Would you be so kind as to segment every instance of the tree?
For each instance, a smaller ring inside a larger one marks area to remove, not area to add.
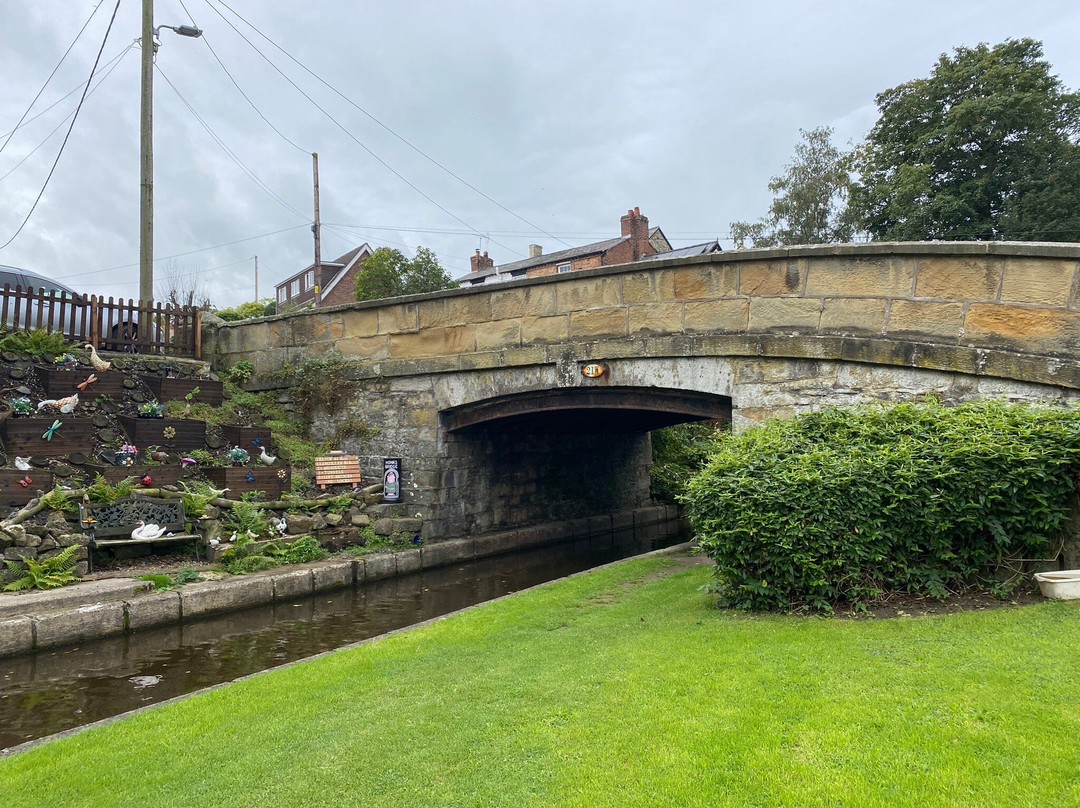
[[[848,156],[833,145],[831,139],[833,131],[830,127],[820,127],[810,131],[800,130],[802,142],[796,145],[794,159],[784,167],[784,174],[771,179],[768,186],[774,197],[767,216],[755,223],[731,222],[732,238],[740,249],[748,239],[754,247],[848,241],[853,237],[853,229],[847,214]]]
[[[450,275],[440,266],[434,253],[427,248],[418,247],[414,258],[408,260],[401,251],[389,248],[378,248],[366,259],[357,273],[355,283],[356,300],[369,300],[435,291],[450,288],[454,285]]]
[[[929,77],[913,80],[879,94],[875,99],[881,116],[854,158],[859,178],[851,188],[851,208],[862,226],[875,238],[908,240],[955,239],[1080,240],[1080,96],[1067,91],[1043,58],[1041,42],[1020,38],[993,46],[957,47],[951,56],[943,53]]]
[[[276,301],[270,297],[259,300],[246,302],[230,307],[212,310],[214,314],[223,320],[232,322],[252,318],[276,315]]]
[[[156,283],[155,297],[158,301],[179,306],[193,306],[207,310],[212,304],[200,278],[201,268],[197,266],[183,265],[171,259],[164,266],[164,276]]]

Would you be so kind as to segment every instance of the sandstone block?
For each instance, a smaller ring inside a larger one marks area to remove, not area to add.
[[[882,299],[866,298],[828,298],[824,300],[818,328],[819,332],[825,334],[880,334],[884,330],[886,301]]]
[[[393,532],[393,520],[385,517],[376,520],[374,524],[374,531],[377,536],[390,536]]]
[[[392,533],[404,533],[415,534],[421,532],[423,525],[423,518],[396,518],[392,519]]]
[[[339,526],[344,520],[344,515],[339,513],[327,513],[324,518],[327,525],[333,527]]]
[[[641,305],[633,305],[629,307],[629,331],[630,335],[639,334],[664,334],[679,330],[682,317],[682,304],[678,302],[652,303]]]
[[[311,569],[299,569],[286,572],[276,573],[270,576],[273,583],[273,594],[274,600],[292,600],[312,594],[313,590],[313,575]]]
[[[806,274],[805,260],[792,259],[788,260],[744,261],[739,265],[739,294],[754,296],[797,295],[801,293]]]
[[[416,332],[390,334],[389,355],[395,358],[420,358],[475,351],[475,325],[441,328],[431,328]]]
[[[16,547],[10,547],[4,551],[4,559],[17,561],[26,558],[37,558],[38,552],[36,548],[14,546]]]
[[[492,319],[520,318],[528,315],[540,317],[554,315],[556,311],[556,291],[553,285],[507,290],[493,291],[490,296],[491,314]]]
[[[730,299],[685,303],[683,309],[683,330],[690,332],[741,332],[747,329],[749,314],[749,301],[745,299]]]
[[[523,344],[536,343],[561,342],[569,339],[569,315],[563,314],[552,316],[524,316],[521,321],[521,338]]]
[[[335,342],[334,347],[344,356],[358,358],[381,359],[388,358],[390,354],[388,337],[384,335],[369,337],[346,337]]]
[[[782,332],[803,331],[816,331],[820,320],[822,301],[812,298],[752,298],[750,301],[748,331],[778,331]]]
[[[125,618],[124,605],[121,601],[88,605],[66,610],[42,614],[34,617],[37,648],[44,648],[122,633],[125,628]]]
[[[475,330],[476,350],[486,350],[495,348],[516,347],[521,343],[521,324],[519,319],[508,319],[477,323]]]
[[[808,259],[806,296],[910,297],[913,291],[914,273],[914,259],[894,256],[860,258],[844,257],[812,257]]]
[[[570,312],[570,339],[587,339],[599,337],[615,337],[627,335],[628,317],[627,309],[623,307],[614,307]]]
[[[682,267],[672,270],[675,297],[682,300],[729,297],[737,294],[738,284],[738,270],[734,264],[723,264],[721,265],[697,265]]]
[[[970,305],[964,321],[963,344],[1011,348],[1032,353],[1044,353],[1052,355],[1075,354],[1080,348],[1080,315],[1071,311],[1042,309],[1016,305],[1004,305],[979,303]]]
[[[266,577],[237,578],[205,584],[196,584],[182,588],[179,592],[181,600],[182,616],[185,621],[209,614],[237,610],[271,602],[273,598],[273,585],[271,579]]]
[[[126,601],[127,621],[128,630],[135,631],[151,627],[180,622],[181,612],[180,592],[171,591],[151,594]]]
[[[1058,260],[1023,257],[1005,257],[1001,293],[1002,302],[1034,303],[1052,305],[1063,305],[1068,302],[1076,270],[1077,262],[1072,260]]]
[[[310,515],[304,514],[285,514],[287,533],[294,535],[300,535],[312,532],[313,528],[313,519]]]
[[[342,312],[343,329],[345,338],[370,337],[378,334],[378,310],[374,308],[365,308],[363,309],[352,309]]]
[[[311,567],[312,581],[312,591],[318,592],[341,588],[353,585],[355,579],[354,562],[350,561],[341,561],[337,562],[328,562]]]
[[[638,304],[670,301],[675,298],[675,277],[673,272],[669,270],[657,270],[653,271],[631,274],[623,277],[623,287],[622,302],[626,304]]]
[[[16,617],[0,620],[0,657],[28,652],[33,646],[33,631],[32,622],[29,617]]]
[[[416,304],[419,328],[437,328],[482,322],[491,319],[489,296],[483,293],[464,296],[423,300]]]
[[[352,525],[358,527],[365,527],[371,523],[371,518],[366,514],[354,514],[350,520]]]
[[[919,298],[944,298],[952,300],[995,300],[1002,275],[1002,259],[997,256],[943,256],[918,259],[916,263],[917,272],[915,294]]]
[[[909,335],[938,337],[953,340],[958,339],[963,319],[963,303],[944,303],[902,300],[893,300],[886,327],[886,335],[893,336]]]
[[[560,312],[574,312],[597,307],[607,307],[620,306],[622,299],[621,280],[617,277],[601,277],[561,281],[556,286],[556,310]]]
[[[377,334],[398,333],[418,330],[418,322],[416,304],[398,304],[396,305],[385,305],[376,309],[378,320]]]

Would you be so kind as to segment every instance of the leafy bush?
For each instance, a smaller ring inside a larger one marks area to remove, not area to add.
[[[49,558],[40,561],[32,558],[26,558],[21,561],[5,560],[9,575],[15,579],[3,587],[8,591],[16,591],[32,589],[44,590],[58,588],[77,579],[74,573],[78,560],[79,545],[71,545]]]
[[[986,402],[950,407],[929,401],[917,404],[827,410],[769,424],[718,440],[711,462],[691,481],[686,498],[702,549],[716,562],[717,590],[725,604],[745,609],[830,609],[837,603],[864,605],[887,590],[943,598],[951,587],[977,583],[976,577],[1010,555],[1041,556],[1063,527],[1080,466],[1080,410]]]
[[[247,360],[239,360],[234,363],[224,372],[224,376],[233,384],[239,386],[249,381],[254,371],[252,363]]]
[[[318,540],[314,537],[306,534],[285,545],[272,541],[260,546],[248,536],[239,537],[234,546],[227,549],[222,555],[223,566],[229,573],[239,575],[268,569],[285,564],[304,563],[321,560],[330,554],[318,545]]]
[[[32,330],[14,330],[0,338],[0,349],[29,354],[61,354],[69,351],[71,346],[64,338],[62,332],[50,332],[39,329]]]
[[[653,464],[650,469],[652,497],[658,501],[675,503],[692,476],[707,463],[714,441],[714,434],[719,427],[716,422],[705,421],[680,424],[655,430],[651,434]]]

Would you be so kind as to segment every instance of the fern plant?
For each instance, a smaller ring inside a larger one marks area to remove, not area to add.
[[[34,589],[47,590],[61,587],[75,580],[75,568],[78,562],[77,554],[80,549],[78,545],[72,545],[53,556],[42,561],[30,557],[21,561],[5,560],[9,573],[18,577],[3,588],[7,591],[18,591]]]

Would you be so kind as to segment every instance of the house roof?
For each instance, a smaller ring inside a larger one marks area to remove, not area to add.
[[[323,269],[330,268],[337,270],[330,282],[324,285],[324,292],[329,291],[361,255],[365,251],[370,254],[371,250],[368,244],[364,243],[332,261],[323,261],[319,264]],[[312,263],[274,286],[276,290],[285,287],[294,280],[298,279],[307,272],[312,271],[316,266]]]
[[[679,258],[713,253],[722,251],[717,239],[712,241],[675,249],[667,252],[644,256],[638,260],[649,260]]]
[[[458,283],[475,283],[491,275],[516,274],[521,273],[530,268],[570,260],[584,256],[602,252],[610,249],[618,244],[630,240],[628,235],[576,247],[500,265],[475,272],[471,272],[457,279]]]
[[[337,262],[342,264],[341,270],[336,273],[329,283],[326,284],[321,293],[324,295],[329,293],[338,283],[341,279],[347,276],[349,272],[355,264],[362,261],[371,254],[371,250],[366,242],[360,246],[355,248],[339,258]]]

